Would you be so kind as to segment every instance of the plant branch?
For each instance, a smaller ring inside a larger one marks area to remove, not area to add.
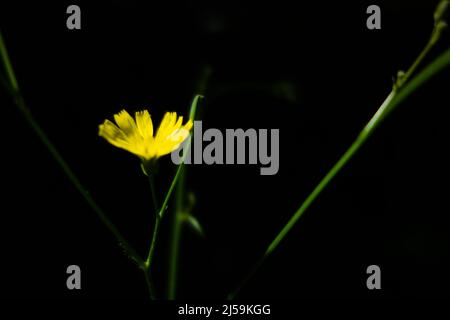
[[[143,260],[131,245],[123,236],[116,227],[109,219],[101,208],[97,204],[92,197],[84,187],[57,149],[51,142],[41,127],[35,120],[27,106],[21,93],[19,87],[3,38],[1,31],[0,34],[0,54],[2,63],[6,71],[7,79],[10,85],[6,88],[13,98],[15,104],[23,116],[61,168],[68,178],[100,219],[116,238],[127,254],[142,268]]]
[[[264,254],[234,291],[228,295],[228,299],[234,299],[242,288],[261,266],[280,243],[300,218],[327,186],[355,154],[372,134],[379,125],[399,104],[433,76],[440,71],[449,66],[450,62],[450,49],[438,57],[416,76],[408,82],[407,81],[428,52],[437,41],[438,35],[441,33],[433,30],[432,39],[427,45],[400,82],[398,82],[374,115],[359,134],[356,139],[331,169],[313,190],[267,248]]]

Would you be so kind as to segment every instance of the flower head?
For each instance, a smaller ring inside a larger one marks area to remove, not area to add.
[[[99,126],[99,135],[106,139],[108,142],[117,147],[128,151],[138,156],[143,160],[147,161],[168,154],[177,149],[180,145],[188,136],[193,124],[191,120],[182,126],[183,116],[177,116],[176,112],[166,112],[155,135],[153,133],[153,124],[148,110],[140,111],[135,113],[135,119],[133,119],[127,111],[123,110],[114,116],[116,124],[108,120]]]

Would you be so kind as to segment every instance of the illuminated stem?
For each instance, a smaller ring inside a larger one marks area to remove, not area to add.
[[[154,252],[159,231],[160,221],[161,221],[160,210],[158,210],[157,200],[155,192],[154,181],[153,174],[151,173],[148,175],[149,179],[150,188],[151,190],[153,203],[155,211],[155,220],[153,232],[150,246],[146,261],[145,262],[146,266],[149,270],[153,259]]]
[[[109,219],[102,209],[97,204],[76,176],[65,160],[56,148],[51,142],[41,127],[35,120],[27,106],[20,91],[19,87],[3,38],[1,31],[0,34],[0,54],[2,63],[6,71],[7,81],[7,88],[13,99],[16,106],[27,122],[56,161],[67,177],[104,224],[116,238],[119,243],[123,248],[130,258],[134,260],[141,268],[144,262],[137,252],[127,240],[123,236],[116,227]]]
[[[175,299],[176,295],[176,290],[177,284],[179,252],[181,235],[182,227],[182,222],[180,217],[182,210],[184,195],[185,174],[185,170],[182,170],[179,181],[177,185],[175,206],[171,226],[170,242],[169,251],[170,249],[169,258],[169,268],[167,288],[167,298],[171,300]]]
[[[174,213],[171,220],[170,231],[168,260],[168,268],[169,268],[167,284],[167,298],[171,300],[175,299],[177,286],[180,245],[183,222],[181,216],[183,208],[183,202],[185,198],[185,183],[186,169],[184,166],[179,168],[180,172],[179,181],[177,185]],[[204,65],[201,69],[196,84],[195,91],[203,95],[206,93],[206,88],[212,73],[212,68],[208,65]],[[196,95],[193,100],[190,108],[189,117],[193,122],[196,118],[196,109],[199,99],[203,96]],[[189,139],[185,149],[187,153],[191,142]],[[183,163],[184,159],[185,155],[183,155]]]
[[[406,98],[438,72],[447,67],[450,63],[450,49],[438,57],[416,76],[408,82],[409,79],[413,73],[439,38],[441,32],[435,28],[430,39],[426,46],[404,76],[398,80],[393,89],[379,108],[354,141],[347,150],[313,190],[267,248],[264,254],[234,291],[228,295],[228,299],[234,299],[240,291],[277,247],[305,212],[322,192],[361,147],[384,119],[392,111]]]
[[[143,271],[144,276],[147,286],[149,292],[149,296],[151,300],[156,300],[156,298],[154,286],[150,276],[150,274],[148,270],[144,268]]]
[[[149,250],[147,257],[144,263],[145,270],[150,274],[150,268],[153,261],[153,257],[159,231],[159,227],[169,200],[173,192],[178,180],[181,175],[183,169],[185,157],[187,156],[187,153],[183,155],[181,163],[178,167],[175,175],[167,192],[162,205],[158,208],[155,192],[154,182],[153,179],[152,172],[148,172],[149,182],[152,194],[153,202],[155,210],[155,223]],[[199,95],[195,95],[191,105],[189,117],[193,120],[194,119],[196,110],[199,102],[204,96]],[[191,137],[189,137],[186,143],[186,150],[190,147]]]

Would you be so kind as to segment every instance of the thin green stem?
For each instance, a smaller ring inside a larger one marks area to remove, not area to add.
[[[149,251],[146,259],[145,264],[148,269],[150,269],[153,258],[154,253],[158,235],[161,218],[158,217],[158,215],[155,219],[155,221],[152,238]]]
[[[2,60],[2,64],[4,65],[7,77],[10,84],[12,88],[15,92],[19,92],[19,88],[17,80],[15,76],[14,70],[10,61],[8,52],[5,45],[3,38],[2,32],[0,30],[0,51]]]
[[[178,273],[178,265],[182,227],[182,221],[181,216],[183,209],[183,204],[185,189],[186,169],[184,166],[180,168],[180,174],[176,192],[175,206],[170,227],[169,249],[168,260],[169,268],[167,286],[167,298],[170,300],[174,300],[176,296]],[[195,91],[203,95],[206,93],[206,88],[212,73],[212,68],[208,65],[204,65],[200,71],[196,83]],[[196,108],[200,95],[196,95],[194,98],[190,108],[189,115],[191,120],[194,121],[196,114]],[[186,150],[190,147],[190,140],[188,143]]]
[[[156,247],[156,243],[159,232],[160,220],[162,219],[157,216],[156,214],[152,238],[148,255],[146,261],[144,262],[144,266],[143,270],[145,277],[148,289],[149,289],[150,297],[153,301],[154,300],[156,299],[156,295],[154,286],[151,280],[151,265],[153,261],[154,252]]]
[[[181,163],[178,167],[175,175],[172,181],[168,191],[164,199],[162,206],[158,209],[153,178],[150,171],[149,175],[148,173],[150,187],[151,189],[153,201],[155,209],[155,223],[152,238],[147,257],[144,263],[144,268],[150,275],[150,268],[153,261],[153,257],[159,230],[160,223],[172,193],[177,182],[182,172],[184,164],[184,161],[187,155],[187,152],[183,155]],[[200,100],[204,97],[200,95],[196,95],[193,100],[189,113],[190,119],[194,119],[197,106]],[[187,143],[185,150],[189,149],[191,141],[191,137],[190,136],[186,142]]]
[[[164,214],[167,207],[168,202],[176,184],[180,176],[184,166],[184,155],[183,157],[183,162],[179,164],[176,173],[167,193],[162,205],[159,211],[159,216],[162,218]],[[186,151],[189,148],[191,140],[189,136],[187,143]]]
[[[430,51],[439,40],[444,29],[447,28],[447,24],[441,21],[435,21],[435,25],[433,29],[432,33],[426,45],[405,74],[398,79],[396,85],[394,85],[394,89],[398,89],[402,87],[402,85],[406,83],[415,72],[418,67],[423,61]]]
[[[143,260],[139,255],[135,249],[125,239],[114,224],[109,219],[103,211],[97,204],[81,183],[62,156],[33,117],[30,111],[26,105],[22,95],[20,92],[18,83],[11,63],[9,57],[1,32],[0,33],[0,52],[1,60],[5,68],[9,85],[7,88],[13,97],[15,104],[23,116],[61,168],[71,182],[83,197],[100,219],[116,238],[125,251],[141,268],[143,264]]]
[[[178,263],[180,243],[182,227],[182,223],[180,217],[182,210],[184,193],[185,181],[185,170],[182,170],[180,174],[180,178],[177,185],[175,207],[174,213],[172,219],[170,239],[170,244],[169,251],[170,249],[169,260],[168,287],[167,288],[167,298],[171,300],[175,299],[176,295],[177,280],[178,270]]]
[[[260,259],[234,291],[228,295],[228,299],[234,299],[241,289],[255,273],[277,247],[300,218],[327,186],[362,146],[375,130],[386,116],[391,112],[406,98],[438,72],[447,67],[450,63],[450,51],[449,49],[430,64],[421,72],[409,82],[402,82],[401,85],[394,88],[374,115],[360,133],[356,139],[331,169],[313,190],[272,242],[270,243],[261,259]],[[420,59],[417,59],[410,68],[414,70],[425,56],[424,53],[430,52],[429,43],[426,49],[419,55]],[[407,80],[412,73],[408,71],[406,75]],[[437,42],[434,39],[432,46]],[[432,37],[436,35],[433,33]]]
[[[395,95],[392,91],[379,109],[379,111],[375,115],[358,136],[357,138],[342,156],[314,189],[294,214],[285,227],[281,231],[268,247],[264,255],[266,258],[278,246],[281,241],[291,229],[298,220],[333,179],[361,147],[373,132],[378,120]]]
[[[419,55],[405,74],[399,79],[397,84],[398,88],[399,88],[410,79],[411,75],[415,72],[417,68],[427,55],[433,46],[434,46],[435,42],[430,37],[430,39],[425,47],[421,52]]]
[[[333,179],[336,175],[354,155],[364,143],[372,133],[376,126],[376,124],[385,110],[395,95],[394,91],[392,91],[373,117],[361,132],[349,148],[338,161],[313,190],[277,236],[268,247],[260,260],[255,265],[235,290],[228,297],[228,299],[233,299],[264,262],[267,258],[275,249],[304,213],[325,188]]]
[[[145,263],[146,268],[150,271],[151,264],[153,260],[154,251],[156,246],[157,239],[159,231],[160,222],[161,218],[160,215],[160,211],[158,208],[156,195],[155,190],[153,174],[151,172],[148,176],[152,197],[153,203],[155,210],[155,220],[153,232],[150,246],[148,254]]]
[[[148,175],[151,192],[153,205],[154,207],[155,215],[158,216],[159,214],[158,199],[157,201],[156,191],[154,183],[154,178],[152,173],[151,173]]]
[[[169,188],[169,189],[159,210],[159,216],[162,218],[164,214],[167,207],[168,202],[171,196],[175,186],[180,176],[182,170],[184,166],[184,161],[187,155],[187,153],[183,155],[181,163],[178,166],[176,173]],[[189,115],[192,120],[194,119],[197,107],[198,104],[203,97],[202,95],[196,95],[193,100],[192,105],[191,103],[190,113]],[[191,137],[189,137],[185,143],[186,143],[185,151],[186,150],[188,150],[190,146],[191,141]]]
[[[151,279],[150,274],[146,268],[142,269],[149,293],[149,296],[151,300],[156,300],[155,291],[153,283]]]

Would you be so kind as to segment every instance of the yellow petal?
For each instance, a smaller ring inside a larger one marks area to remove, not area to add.
[[[171,133],[167,138],[169,140],[173,143],[176,144],[178,144],[185,140],[189,134],[189,131],[192,126],[192,122],[190,119],[183,127],[176,130]]]
[[[137,127],[141,135],[145,140],[149,140],[153,138],[153,125],[149,112],[146,110],[143,111],[137,112],[136,111],[135,115]]]
[[[193,124],[190,119],[183,127],[175,130],[161,141],[159,141],[157,151],[157,157],[162,156],[172,152],[177,149],[184,140],[189,136],[189,132]],[[177,127],[179,122],[177,121]]]
[[[172,123],[174,118],[174,116],[173,118],[174,113],[176,118],[176,113],[174,112],[166,112],[158,128],[155,138],[158,144],[159,143],[165,140],[165,139],[171,132]]]
[[[193,125],[193,122],[190,118],[189,120],[183,127],[184,129],[190,131]]]
[[[146,110],[135,113],[135,121],[125,109],[114,116],[117,126],[107,119],[99,128],[99,135],[103,137],[112,144],[118,147],[126,150],[144,159],[150,160],[151,158],[158,157],[169,153],[177,149],[182,142],[189,136],[189,131],[192,127],[193,123],[190,119],[183,127],[183,117],[178,117],[176,112],[167,112],[164,116],[158,129],[155,137],[153,137],[153,124],[149,112]]]
[[[173,129],[174,125],[175,126],[177,119],[177,114],[176,112],[172,112],[171,115],[170,129]]]
[[[128,146],[128,143],[127,138],[123,132],[114,124],[110,121],[105,119],[104,123],[99,126],[99,135],[106,139],[108,142],[117,147],[124,148],[125,150]]]
[[[180,116],[174,125],[172,129],[173,130],[177,130],[181,127],[183,119],[183,116]]]
[[[113,116],[116,122],[119,127],[124,133],[125,135],[130,136],[136,135],[137,131],[137,127],[135,122],[133,118],[131,117],[127,111],[123,110]]]

